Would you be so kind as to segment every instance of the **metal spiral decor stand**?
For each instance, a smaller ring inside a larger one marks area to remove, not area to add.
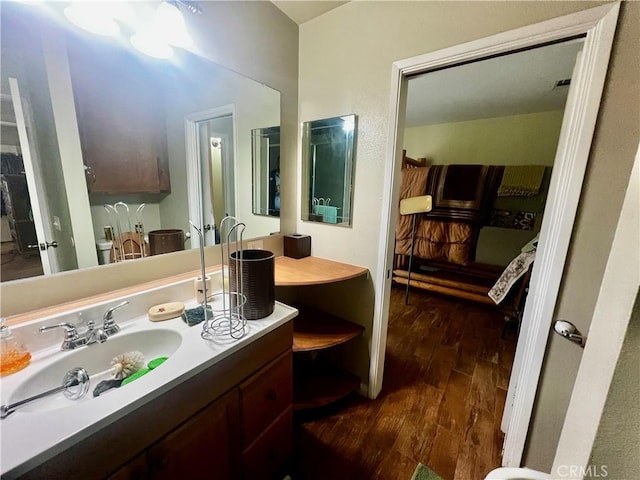
[[[209,294],[206,287],[206,278],[204,268],[204,251],[201,247],[201,255],[203,286],[203,306],[205,318],[203,325],[202,338],[209,340],[222,337],[229,337],[233,339],[240,339],[246,334],[247,320],[243,313],[246,300],[243,289],[242,269],[235,269],[235,279],[236,291],[231,292],[225,278],[229,275],[230,249],[233,242],[234,251],[240,252],[240,261],[242,257],[242,247],[243,233],[246,227],[244,223],[238,221],[235,217],[227,216],[222,221],[220,225],[221,247],[221,257],[222,291],[217,293]],[[203,243],[203,236],[200,229],[195,227],[200,237],[202,247]]]

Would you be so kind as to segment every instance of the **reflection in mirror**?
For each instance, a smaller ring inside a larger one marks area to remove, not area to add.
[[[280,126],[275,127],[252,129],[252,151],[253,173],[253,213],[259,215],[280,216]]]
[[[355,146],[356,114],[314,121],[304,123],[303,130],[303,198],[302,219],[345,226],[351,225],[352,193]]]
[[[202,167],[201,178],[202,201],[205,242],[208,245],[220,243],[219,231],[220,223],[225,216],[235,215],[234,196],[233,187],[234,183],[233,164],[233,120],[231,115],[223,116],[197,122],[198,129],[199,163]]]
[[[185,249],[198,247],[188,220],[202,227],[211,226],[205,244],[214,244],[220,215],[233,212],[247,224],[246,239],[279,232],[279,218],[252,214],[252,200],[249,185],[252,180],[250,131],[265,125],[279,125],[279,92],[181,49],[171,61],[146,58],[125,43],[80,32],[66,22],[57,3],[52,2],[43,9],[8,1],[1,8],[2,172],[22,175],[20,185],[8,185],[13,203],[21,209],[2,208],[2,281],[96,266],[120,258],[111,252],[105,229],[116,223],[105,206],[125,202],[131,214],[121,214],[122,232],[137,233],[136,223],[141,223],[146,238],[150,232],[182,230]],[[229,126],[207,124],[208,119],[222,122],[218,115],[193,120],[195,113],[227,110]],[[150,250],[148,243],[142,251],[167,252],[166,248]]]

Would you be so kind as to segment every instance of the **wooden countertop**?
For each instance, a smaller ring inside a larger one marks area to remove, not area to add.
[[[368,270],[365,268],[316,257],[310,256],[299,259],[282,256],[275,259],[275,286],[297,286],[326,284],[350,279],[367,274]]]

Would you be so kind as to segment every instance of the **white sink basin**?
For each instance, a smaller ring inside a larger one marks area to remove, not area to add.
[[[75,367],[82,367],[89,373],[91,385],[89,391],[86,396],[78,400],[67,399],[62,392],[43,398],[20,407],[18,411],[23,412],[38,412],[58,409],[75,405],[79,402],[86,402],[94,398],[92,394],[94,388],[100,381],[113,378],[111,367],[111,360],[117,355],[133,351],[139,351],[144,355],[145,365],[151,360],[160,357],[169,357],[178,349],[182,342],[182,336],[176,331],[165,329],[153,329],[128,333],[119,333],[111,337],[104,343],[85,346],[69,352],[60,353],[61,358],[43,367],[19,384],[9,398],[9,403],[13,403],[24,399],[61,385],[66,372]],[[154,375],[153,370],[146,375]],[[108,395],[108,391],[101,395]]]

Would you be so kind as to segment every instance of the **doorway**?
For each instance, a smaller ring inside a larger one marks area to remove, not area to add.
[[[202,171],[202,198],[205,245],[212,245],[219,244],[221,240],[219,233],[220,223],[225,216],[235,215],[234,196],[234,180],[233,165],[231,161],[233,157],[233,126],[232,117],[229,115],[198,122],[197,121],[200,150],[200,160]]]
[[[619,8],[619,4],[611,4],[533,25],[432,53],[394,63],[392,70],[391,116],[389,158],[401,158],[403,121],[398,112],[403,112],[408,76],[431,71],[585,35],[584,53],[577,63],[570,89],[556,156],[554,173],[550,182],[548,205],[542,225],[536,263],[532,269],[530,291],[524,314],[507,397],[507,406],[510,411],[502,461],[504,466],[520,466],[551,322],[562,276],[594,128]],[[393,236],[397,213],[400,165],[389,164],[386,173],[382,218],[387,230],[382,240],[377,283],[383,287],[378,301],[372,343],[372,358],[370,396],[376,396],[381,388],[391,283],[389,279],[393,261]]]
[[[35,131],[29,102],[20,87],[18,79],[11,77],[3,79],[1,96],[2,104],[2,176],[1,180],[2,198],[2,281],[6,281],[54,273],[58,271],[56,256],[53,252],[58,245],[57,241],[48,241],[53,237],[50,225],[49,213],[44,197],[45,191],[38,152],[33,138]]]
[[[500,428],[516,346],[516,339],[526,299],[529,266],[522,264],[521,276],[497,303],[487,295],[509,263],[539,234],[572,73],[584,40],[578,39],[408,77],[400,194],[401,199],[428,191],[432,196],[432,211],[418,216],[411,268],[412,281],[408,281],[407,242],[407,222],[411,226],[411,216],[398,218],[386,355],[385,374],[395,378],[408,376],[406,372],[419,372],[412,382],[422,382],[431,387],[433,419],[418,435],[425,447],[415,453],[444,478],[482,478],[501,463],[503,433]],[[476,196],[481,189],[481,202],[471,205],[461,203]],[[411,283],[408,305],[405,305],[405,284]],[[483,171],[484,175],[471,182],[473,174]],[[522,184],[510,183],[514,174]],[[386,381],[382,394],[390,388]]]

